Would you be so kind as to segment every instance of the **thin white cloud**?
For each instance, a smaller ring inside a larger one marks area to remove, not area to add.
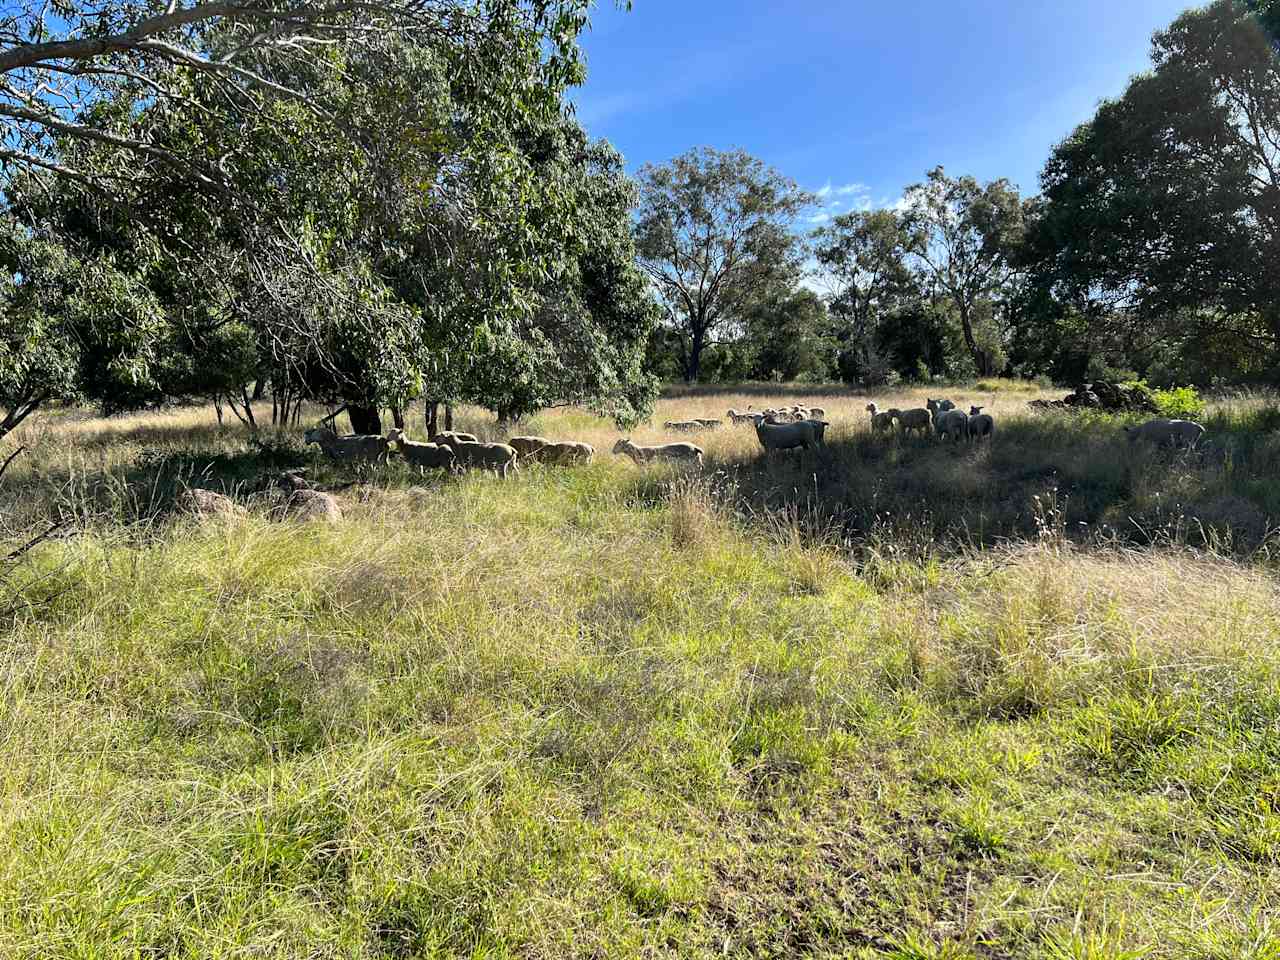
[[[808,222],[814,224],[820,224],[828,222],[831,218],[831,214],[825,212],[821,212],[806,218]]]

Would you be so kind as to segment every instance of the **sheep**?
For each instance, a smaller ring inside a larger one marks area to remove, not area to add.
[[[937,411],[934,422],[935,430],[938,436],[950,440],[968,439],[968,432],[969,418],[963,411],[952,409]]]
[[[696,418],[696,422],[702,425],[703,428],[710,430],[717,429],[722,425],[722,421],[718,419]]]
[[[678,432],[692,432],[707,429],[706,425],[701,420],[694,419],[679,421],[665,421],[663,425],[665,430]]]
[[[1124,427],[1131,443],[1138,440],[1172,446],[1184,445],[1190,449],[1194,448],[1204,433],[1204,427],[1193,421],[1161,418],[1152,420],[1135,427]]]
[[[640,446],[635,444],[628,438],[620,438],[612,449],[614,455],[622,454],[628,456],[638,465],[643,465],[658,459],[665,459],[677,461],[693,461],[700,467],[703,461],[704,450],[691,443],[672,443],[650,446]]]
[[[389,456],[389,444],[387,438],[380,435],[355,435],[339,436],[329,427],[315,427],[307,430],[304,435],[305,444],[316,443],[330,460],[350,462],[385,462]]]
[[[398,451],[410,465],[416,467],[421,471],[427,468],[452,468],[455,460],[454,450],[447,444],[442,444],[409,441],[401,428],[394,428],[387,435],[388,444],[396,445]]]
[[[543,463],[568,465],[575,464],[590,464],[594,455],[594,448],[589,444],[581,442],[569,441],[549,442],[537,448],[531,455],[532,459]]]
[[[820,445],[819,428],[812,422],[804,421],[793,423],[772,423],[765,421],[756,426],[757,436],[762,446],[767,452],[798,447],[808,449]]]
[[[505,479],[515,466],[518,455],[514,448],[506,444],[462,441],[452,444],[457,467],[480,467],[494,469],[499,476]]]
[[[898,411],[897,420],[899,430],[904,434],[912,430],[918,430],[927,436],[932,426],[932,418],[930,410],[923,408],[914,408],[903,411]]]
[[[516,449],[520,457],[530,457],[539,449],[551,443],[548,439],[536,436],[518,436],[509,438],[508,445]]]
[[[886,432],[893,428],[895,420],[900,416],[901,412],[896,409],[890,409],[886,411],[880,411],[875,402],[869,402],[866,407],[871,417],[871,424],[873,432]]]
[[[826,414],[825,409],[820,407],[810,407],[808,411],[809,415],[809,419],[818,420],[825,420]]]
[[[968,421],[968,433],[970,438],[975,440],[984,438],[991,438],[994,434],[994,420],[992,416],[981,412],[984,407],[971,405]]]
[[[825,430],[830,424],[826,420],[810,418],[802,422],[811,424],[814,427],[816,440],[819,446],[824,445],[825,439]]]
[[[937,399],[929,398],[925,406],[936,419],[937,414],[953,410],[955,409],[955,404],[951,400],[945,399]]]
[[[474,443],[479,442],[476,436],[468,433],[452,431],[441,431],[429,436],[429,442],[436,443],[443,443],[453,446],[455,442],[469,442]]]
[[[732,424],[737,424],[750,423],[754,425],[763,419],[764,414],[760,412],[749,411],[745,413],[730,409],[727,414]]]

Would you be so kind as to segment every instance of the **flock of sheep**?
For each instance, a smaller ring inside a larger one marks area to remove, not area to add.
[[[398,427],[386,435],[338,435],[330,427],[320,426],[306,431],[305,442],[318,444],[328,458],[347,463],[378,463],[387,461],[394,449],[411,467],[455,470],[486,467],[505,477],[522,461],[561,465],[588,465],[596,453],[590,444],[576,441],[555,441],[536,436],[511,437],[507,443],[480,442],[473,434],[449,431],[434,434],[428,442],[411,441]],[[967,415],[950,400],[929,398],[924,408],[880,410],[874,402],[866,404],[873,433],[884,434],[895,430],[905,436],[914,431],[950,441],[991,439],[995,433],[995,419],[980,406],[971,406]],[[824,408],[794,405],[763,410],[727,411],[728,422],[737,425],[752,424],[765,452],[798,448],[811,449],[822,445],[828,424]],[[664,460],[701,466],[705,452],[695,444],[683,441],[644,446],[622,437],[611,452],[629,457],[638,465]],[[1194,447],[1205,430],[1199,423],[1183,420],[1156,419],[1135,427],[1125,427],[1130,440]],[[665,421],[664,428],[675,433],[717,430],[725,422],[717,418]]]
[[[969,414],[959,411],[952,400],[928,398],[926,407],[901,410],[894,408],[881,411],[873,401],[865,407],[870,415],[873,432],[886,433],[896,428],[905,435],[912,431],[917,431],[926,436],[932,432],[942,439],[957,441],[964,439],[988,439],[994,436],[995,422],[992,416],[982,412],[983,406],[971,406]]]

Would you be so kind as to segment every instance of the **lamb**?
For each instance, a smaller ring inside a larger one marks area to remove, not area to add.
[[[689,443],[670,443],[652,446],[640,446],[635,444],[628,438],[620,438],[612,450],[613,454],[623,454],[629,457],[638,465],[643,465],[655,460],[664,459],[676,461],[692,461],[701,467],[703,459],[704,451],[696,445]]]
[[[974,439],[991,438],[994,434],[994,420],[992,416],[981,412],[984,407],[971,405],[967,427],[969,438]]]
[[[546,438],[535,436],[520,436],[509,438],[508,445],[516,449],[520,457],[524,458],[532,456],[536,451],[552,442]]]
[[[914,408],[903,411],[898,411],[897,420],[899,430],[904,434],[912,430],[918,430],[927,436],[932,426],[932,418],[930,410],[923,408]]]
[[[871,425],[874,432],[885,432],[892,429],[895,421],[902,413],[896,409],[890,409],[886,411],[880,411],[875,402],[871,402],[865,407],[871,416]]]
[[[940,410],[936,413],[934,423],[937,436],[951,440],[967,439],[968,433],[969,418],[963,411],[952,409],[950,410]]]
[[[568,465],[577,464],[590,464],[594,455],[594,448],[589,444],[581,442],[569,441],[552,442],[548,441],[538,448],[531,455],[532,459],[543,463]]]
[[[819,429],[815,423],[807,421],[783,424],[764,421],[756,426],[757,436],[763,448],[769,452],[776,450],[799,448],[808,449],[820,445]]]
[[[419,469],[436,468],[451,469],[455,460],[455,454],[452,448],[446,444],[415,442],[407,439],[404,430],[395,427],[387,435],[388,444],[396,445],[398,451],[410,465]]]
[[[1193,421],[1161,418],[1152,420],[1135,427],[1124,427],[1131,443],[1138,440],[1164,445],[1175,446],[1184,445],[1190,449],[1194,448],[1204,433],[1204,427]]]
[[[511,470],[516,468],[517,452],[514,448],[505,444],[461,441],[451,444],[456,458],[456,464],[461,467],[480,467],[494,469],[499,476],[505,479]]]
[[[317,443],[329,459],[337,461],[382,463],[388,459],[390,450],[387,438],[380,435],[349,435],[340,437],[329,427],[315,427],[307,430],[304,435],[305,444]]]

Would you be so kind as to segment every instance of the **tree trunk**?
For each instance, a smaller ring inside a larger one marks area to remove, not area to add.
[[[377,407],[369,406],[358,406],[354,404],[348,404],[347,411],[354,434],[361,435],[381,435],[383,431],[380,413]]]
[[[266,378],[260,378],[256,380],[252,396],[253,401],[257,401],[263,399],[265,391]]]
[[[403,407],[393,406],[390,410],[392,417],[394,427],[403,430],[405,427],[405,419]]]
[[[222,427],[224,422],[224,411],[219,395],[215,394],[213,398],[213,403],[219,427]]]
[[[453,431],[453,404],[445,402],[445,431]]]
[[[685,382],[691,384],[697,382],[700,370],[700,362],[705,343],[705,331],[699,331],[692,336],[685,371]]]
[[[984,369],[986,365],[982,350],[977,346],[967,304],[958,303],[959,312],[964,338],[976,371],[981,376],[987,375]]]
[[[437,434],[438,430],[439,401],[431,400],[425,401],[425,409],[424,413],[428,438]]]

